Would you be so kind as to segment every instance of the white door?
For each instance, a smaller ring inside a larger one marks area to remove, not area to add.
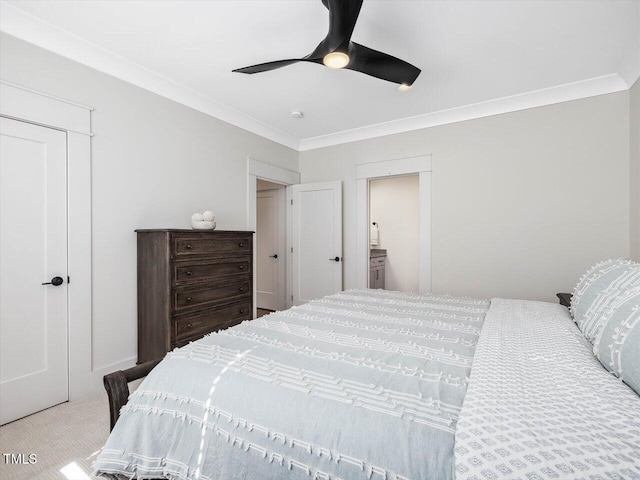
[[[66,133],[59,131],[1,117],[0,122],[0,425],[68,400],[67,291],[67,268]]]
[[[292,262],[293,304],[298,305],[342,290],[342,190],[340,181],[294,185],[292,189]]]
[[[284,205],[285,200],[284,193],[284,188],[257,192],[256,262],[257,266],[257,307],[261,309],[274,310],[282,310],[286,308],[284,287],[285,277],[285,253],[284,249],[285,239],[284,224],[285,220]]]

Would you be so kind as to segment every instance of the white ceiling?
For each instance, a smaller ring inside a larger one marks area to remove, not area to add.
[[[315,64],[298,64],[270,72],[252,75],[232,73],[232,69],[266,61],[306,56],[325,35],[328,27],[328,13],[319,0],[277,1],[121,1],[8,0],[2,3],[3,30],[49,48],[41,22],[37,40],[24,33],[25,15],[19,29],[11,19],[23,11],[62,30],[79,38],[72,39],[89,47],[112,53],[112,62],[135,63],[147,79],[136,83],[167,96],[198,96],[203,103],[212,100],[209,110],[219,109],[221,118],[294,147],[314,144],[314,137],[340,140],[340,132],[360,129],[365,137],[385,132],[384,128],[363,129],[374,124],[421,126],[417,119],[463,107],[505,98],[551,88],[547,103],[627,88],[637,78],[640,67],[640,1],[629,1],[433,1],[365,0],[352,40],[409,61],[423,70],[410,93],[398,93],[396,85],[348,70],[331,70]],[[51,42],[51,49],[74,58],[74,49]],[[304,118],[297,120],[289,117],[292,110],[304,111]],[[164,87],[154,87],[148,77],[165,82]],[[104,66],[92,65],[113,74],[105,61]],[[538,105],[523,103],[510,109]],[[578,82],[577,86],[554,88]]]

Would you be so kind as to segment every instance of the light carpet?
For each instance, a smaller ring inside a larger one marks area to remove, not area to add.
[[[91,474],[91,465],[97,452],[104,444],[109,434],[109,412],[106,392],[80,400],[61,404],[0,427],[0,453],[23,454],[36,454],[37,464],[6,464],[4,456],[0,458],[0,480],[85,480],[98,478]],[[132,384],[129,389],[134,390]]]

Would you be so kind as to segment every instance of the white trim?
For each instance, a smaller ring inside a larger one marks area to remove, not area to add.
[[[357,245],[356,249],[357,261],[357,288],[368,288],[369,274],[369,181],[373,179],[403,175],[418,174],[419,178],[420,215],[419,222],[419,290],[423,295],[432,292],[432,257],[431,212],[431,184],[432,162],[431,155],[420,156],[362,164],[356,166],[357,197],[356,202],[357,234]]]
[[[0,110],[3,116],[14,119],[52,128],[92,136],[90,116],[93,109],[66,101],[42,92],[37,91],[6,82],[0,80],[0,95],[2,99]]]
[[[616,74],[614,74],[572,83],[501,98],[440,111],[330,134],[301,140],[299,151],[304,151],[394,134],[454,123],[533,108],[627,90],[629,87],[623,78]]]
[[[96,377],[92,370],[92,202],[91,163],[91,137],[73,132],[68,132],[68,173],[68,273],[70,280],[68,287],[69,295],[69,400],[73,401],[99,391],[92,387],[91,377]]]
[[[16,88],[43,96],[77,107],[85,109],[93,112],[96,108],[90,106],[70,101],[66,99],[36,90],[16,84],[8,81],[0,80],[0,84],[7,85]]]
[[[300,182],[300,173],[295,171],[271,165],[254,159],[250,157],[247,157],[248,167],[248,172],[264,180],[273,181],[273,182],[287,185],[290,184],[296,184]]]
[[[285,247],[286,269],[285,287],[286,295],[285,299],[287,308],[291,308],[293,305],[293,264],[292,260],[293,236],[292,222],[293,220],[292,204],[293,198],[293,184],[285,186]],[[299,184],[298,180],[295,184]]]
[[[2,12],[0,16],[0,31],[8,34],[68,58],[199,111],[260,136],[297,150],[299,146],[298,139],[200,93],[73,34],[66,31],[5,2],[1,2]]]
[[[291,246],[290,203],[291,198],[290,185],[296,184],[300,183],[300,173],[280,167],[278,167],[247,157],[247,230],[255,232],[257,223],[257,182],[258,178],[281,184],[286,186],[286,244],[285,251],[286,273],[285,286],[287,307],[291,307],[291,275],[292,271],[290,250]],[[256,239],[254,234],[253,243],[253,318],[257,317],[257,280],[256,276],[257,260],[255,255],[256,249]]]
[[[95,393],[101,386],[95,387],[96,372],[92,372],[92,311],[91,188],[91,135],[90,108],[71,103],[51,96],[13,85],[0,83],[2,99],[0,106],[0,115],[53,128],[67,132],[67,202],[68,230],[67,243],[68,273],[70,280],[68,287],[68,331],[69,377],[69,397],[70,401]]]
[[[380,177],[404,175],[413,173],[426,172],[432,171],[432,164],[431,155],[425,155],[423,156],[409,157],[398,159],[373,162],[358,164],[356,167],[356,179],[367,179]]]
[[[419,225],[419,285],[420,293],[432,293],[432,226],[432,171],[420,171],[419,176],[419,214],[420,218]]]

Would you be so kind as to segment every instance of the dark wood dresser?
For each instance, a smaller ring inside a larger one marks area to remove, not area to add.
[[[229,327],[251,318],[253,309],[252,279],[252,265],[253,232],[237,231],[206,231],[167,229],[137,230],[138,274],[138,364],[160,358],[173,348],[182,346],[211,332]]]

